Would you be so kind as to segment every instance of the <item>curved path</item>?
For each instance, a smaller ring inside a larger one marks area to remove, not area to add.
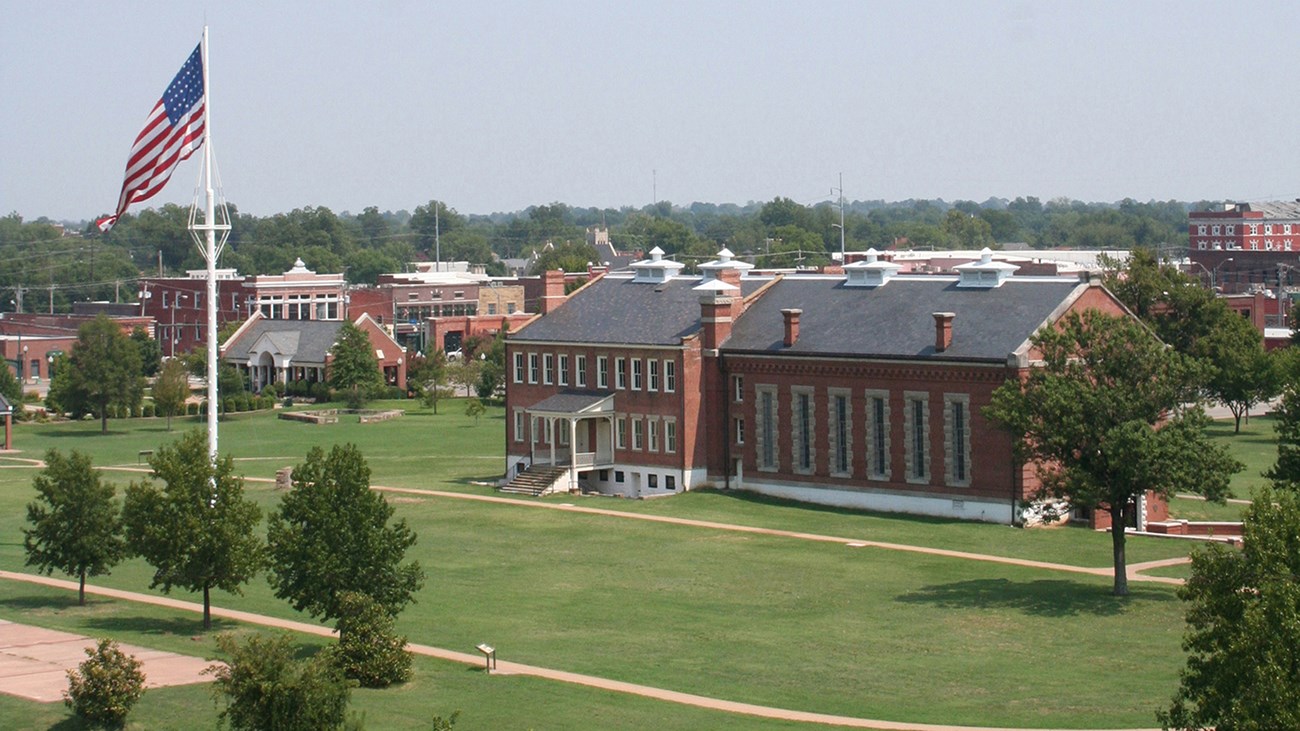
[[[495,668],[495,675],[525,675],[708,709],[772,719],[887,731],[1050,731],[1017,727],[982,727],[885,721],[794,710],[731,701],[526,664],[500,661]],[[335,632],[324,626],[212,606],[211,615],[245,623],[327,637],[332,637]],[[202,604],[155,595],[132,592],[87,584],[85,591],[89,594],[202,614]],[[412,653],[475,666],[485,662],[479,655],[412,643],[407,646]],[[78,588],[77,582],[9,571],[0,571],[0,579],[23,582],[73,591]],[[1143,728],[1122,731],[1149,731]]]

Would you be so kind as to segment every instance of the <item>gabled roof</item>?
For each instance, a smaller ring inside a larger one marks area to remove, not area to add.
[[[270,350],[287,356],[299,364],[324,364],[329,350],[337,340],[339,331],[345,323],[340,321],[278,320],[262,319],[249,323],[248,329],[238,334],[237,339],[227,344],[224,357],[236,361],[246,361],[254,350]]]
[[[1076,279],[1010,278],[999,289],[962,288],[955,277],[896,277],[883,286],[872,288],[846,287],[843,279],[828,277],[788,277],[776,282],[750,304],[733,325],[730,338],[721,346],[724,353],[750,352],[777,355],[906,358],[1005,362],[1059,307],[1088,285]],[[935,351],[935,326],[933,314],[937,312],[954,312],[952,345],[940,354]],[[784,323],[781,309],[801,309],[798,338],[792,347],[783,347]]]
[[[700,326],[700,292],[694,291],[701,279],[694,277],[678,277],[662,283],[636,282],[624,275],[607,275],[585,286],[552,312],[536,319],[510,336],[511,340],[604,344],[679,345],[682,339],[696,333]],[[769,280],[762,279],[744,279],[740,291],[747,296]]]

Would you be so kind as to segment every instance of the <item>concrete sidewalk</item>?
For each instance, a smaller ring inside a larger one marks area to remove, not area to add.
[[[54,702],[62,700],[62,694],[68,687],[67,671],[74,669],[87,658],[84,650],[98,644],[96,639],[76,634],[0,620],[0,693],[41,702]],[[120,643],[121,651],[142,661],[146,688],[153,688],[211,682],[213,677],[203,672],[214,663],[205,659]]]

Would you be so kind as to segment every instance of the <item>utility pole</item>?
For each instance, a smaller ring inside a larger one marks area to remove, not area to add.
[[[841,171],[839,175],[839,187],[831,192],[838,192],[838,204],[840,216],[840,221],[837,227],[840,229],[841,257],[840,263],[842,267],[845,263],[846,250],[845,239],[845,214],[843,188],[843,175]]]
[[[21,313],[23,312],[23,301],[24,293],[29,289],[24,287],[19,286],[15,288],[15,298],[16,312]]]

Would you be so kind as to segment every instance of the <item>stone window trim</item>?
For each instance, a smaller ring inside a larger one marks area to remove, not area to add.
[[[651,453],[655,453],[659,452],[659,417],[648,417],[646,420],[647,444],[647,451]]]
[[[854,469],[853,458],[853,426],[854,420],[852,395],[851,390],[840,388],[828,388],[828,407],[830,418],[829,443],[829,471],[832,476],[841,477],[851,477]],[[844,417],[841,425],[839,410],[839,398],[844,399]],[[840,469],[840,456],[843,456],[846,469]],[[841,431],[843,432],[844,444],[840,445]]]
[[[930,420],[929,393],[918,391],[904,391],[904,423],[906,466],[905,474],[907,483],[911,484],[930,485],[932,476],[930,447],[931,429]],[[917,404],[920,404],[920,424],[916,424]]]
[[[866,401],[866,462],[868,479],[880,481],[889,481],[892,476],[891,472],[892,440],[890,395],[888,390],[878,389],[865,389],[864,394]],[[876,400],[879,399],[880,408],[878,413]]]
[[[623,414],[616,414],[615,419],[616,445],[616,449],[623,450],[627,450],[627,423]]]
[[[792,386],[790,402],[791,417],[790,422],[790,438],[792,446],[792,469],[796,474],[809,475],[816,473],[818,455],[816,451],[815,443],[818,427],[815,392],[812,387]]]
[[[631,421],[632,443],[631,449],[638,452],[644,449],[644,416],[640,414],[632,414],[630,417]]]
[[[971,411],[969,394],[947,393],[944,398],[945,470],[944,479],[946,485],[956,487],[969,487],[971,483]],[[956,431],[956,405],[960,405],[962,423],[960,433]],[[963,474],[958,475],[959,467]]]
[[[665,416],[663,433],[664,437],[664,452],[668,454],[674,454],[677,450],[677,442],[676,419]]]

